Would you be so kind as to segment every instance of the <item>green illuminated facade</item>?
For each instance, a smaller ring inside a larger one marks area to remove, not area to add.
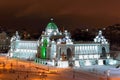
[[[46,54],[47,50],[46,49],[48,44],[47,39],[44,39],[43,44],[40,48],[40,54],[42,59],[46,59],[46,56],[47,52]]]
[[[42,46],[40,48],[41,57],[42,59],[46,59],[46,47]]]
[[[98,35],[94,38],[94,42],[78,43],[74,44],[71,38],[70,33],[66,30],[62,31],[64,32],[59,32],[57,25],[52,21],[51,22],[50,21],[46,27],[45,31],[42,33],[38,49],[41,51],[37,52],[40,54],[40,57],[38,57],[34,60],[39,63],[46,64],[56,65],[60,67],[77,66],[77,67],[82,66],[88,66],[97,64],[100,65],[104,65],[103,61],[106,61],[110,58],[109,55],[109,44],[107,40],[106,40],[104,36],[102,36],[102,31],[99,31]],[[104,60],[103,59],[104,57]]]

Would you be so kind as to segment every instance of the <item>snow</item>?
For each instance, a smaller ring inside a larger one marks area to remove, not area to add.
[[[8,58],[7,60],[5,57],[0,57],[0,63],[5,62],[6,64],[6,65],[5,69],[9,70],[11,68],[10,65],[12,62],[13,64],[12,70],[13,68],[15,71],[15,73],[11,73],[6,71],[3,71],[3,68],[1,63],[0,65],[0,70],[1,74],[0,76],[0,80],[17,80],[15,79],[19,80],[43,80],[40,77],[40,72],[45,72],[46,80],[120,80],[120,68],[116,68],[116,66],[112,66],[108,65],[109,66],[99,65],[87,66],[68,68],[60,68],[48,65],[43,65],[28,61],[21,60]],[[19,75],[19,79],[18,78],[17,76]],[[29,73],[25,72],[28,71]],[[29,77],[26,77],[27,76]]]

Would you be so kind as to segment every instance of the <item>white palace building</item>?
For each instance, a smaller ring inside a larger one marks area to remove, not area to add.
[[[70,34],[66,29],[64,32],[60,32],[57,26],[52,20],[47,26],[45,30],[42,34],[39,40],[37,41],[29,41],[21,40],[19,34],[18,36],[18,32],[16,32],[16,35],[11,38],[11,47],[8,53],[9,56],[11,57],[25,59],[30,59],[35,60],[36,63],[47,64],[60,67],[76,66],[80,67],[81,66],[100,65],[112,65],[116,64],[116,61],[111,58],[109,53],[110,53],[109,43],[108,42],[102,34],[102,31],[99,31],[97,36],[94,38],[93,42],[82,42],[74,43],[71,38]]]
[[[38,46],[38,42],[36,41],[30,41],[24,40],[20,40],[20,36],[18,35],[18,31],[16,31],[16,33],[11,39],[10,50],[8,52],[8,56],[15,58],[28,59],[33,59],[31,60],[35,59],[37,51]]]

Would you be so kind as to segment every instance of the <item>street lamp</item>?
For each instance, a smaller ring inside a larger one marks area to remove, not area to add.
[[[47,64],[48,66],[48,73],[49,71],[49,64]]]
[[[31,71],[31,60],[30,62],[31,58],[29,55],[29,67]]]
[[[18,67],[18,59],[16,57],[16,67]]]
[[[75,72],[73,68],[73,79],[75,79]]]

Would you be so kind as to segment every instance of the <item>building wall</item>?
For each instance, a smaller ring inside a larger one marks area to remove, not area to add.
[[[99,48],[100,44],[92,43],[88,43],[90,44],[87,43],[85,44],[75,44],[75,57],[77,60],[82,59],[91,59],[100,58],[100,55],[101,53],[99,49],[101,48]]]
[[[103,52],[102,53],[102,48],[105,48],[105,54],[108,53],[109,53],[109,45],[104,45],[104,46],[99,43],[82,43],[78,44],[75,44],[71,45],[61,44],[57,45],[57,58],[60,59],[61,57],[61,55],[65,54],[63,55],[67,56],[67,49],[69,48],[71,50],[72,56],[73,57],[76,59],[89,59],[100,58],[100,56],[101,56]]]
[[[10,46],[10,39],[5,32],[1,32],[3,33],[0,33],[0,53],[7,53],[10,47],[9,44]]]
[[[11,44],[11,48],[9,52],[12,58],[13,57],[25,59],[35,59],[37,52],[38,45],[37,41],[25,41],[20,40],[16,41],[13,41]]]
[[[57,54],[56,55],[58,60],[61,60],[59,59],[64,60],[68,60],[67,56],[69,55],[69,57],[73,58],[74,56],[74,45],[72,44],[58,44],[57,47]]]

